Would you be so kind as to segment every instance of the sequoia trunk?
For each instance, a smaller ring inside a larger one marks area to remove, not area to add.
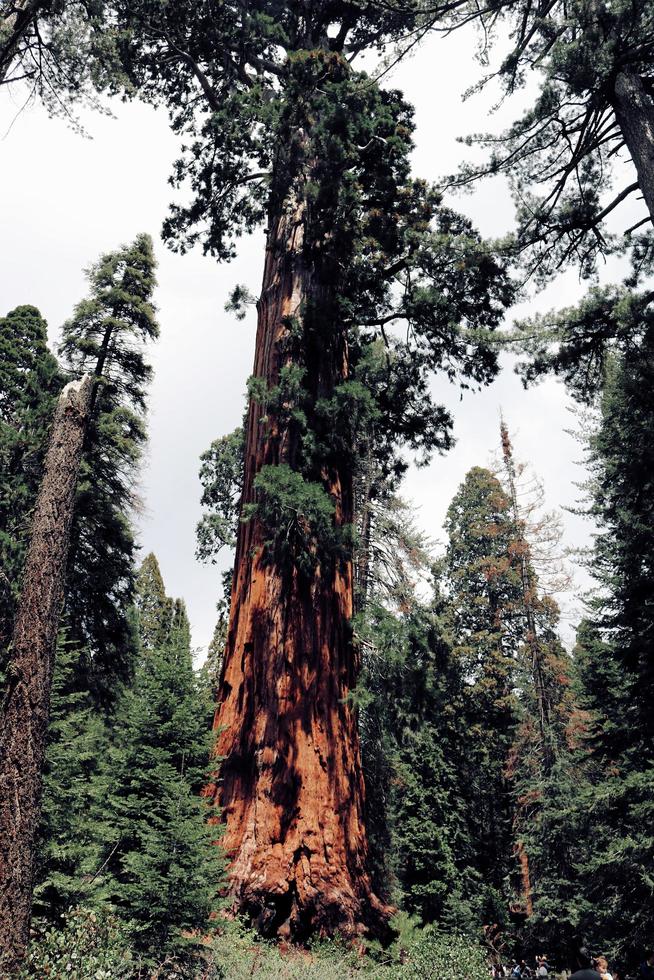
[[[6,693],[2,709],[0,736],[0,964],[4,975],[12,975],[25,955],[29,934],[34,846],[40,815],[41,780],[47,730],[55,644],[62,604],[71,525],[84,437],[87,426],[92,382],[87,376],[82,381],[69,384],[60,397],[55,415],[42,484],[36,503],[20,598],[16,614]]]
[[[357,665],[349,628],[353,609],[353,573],[350,559],[317,561],[312,573],[276,560],[266,545],[266,530],[257,516],[239,525],[229,629],[215,722],[218,735],[216,752],[223,760],[218,785],[208,789],[221,805],[226,826],[222,842],[230,857],[231,894],[236,907],[250,917],[262,932],[301,939],[310,932],[358,934],[386,932],[387,909],[373,896],[366,868],[367,847],[364,823],[364,788],[355,715],[348,696],[356,681]],[[290,332],[305,329],[303,354],[310,400],[329,395],[349,371],[345,331],[331,330],[331,340],[306,336],[306,309],[324,308],[330,295],[306,247],[309,223],[307,203],[290,195],[270,222],[261,297],[259,301],[254,376],[274,387],[288,358]],[[293,464],[297,449],[290,426],[265,415],[262,405],[251,399],[246,432],[243,505],[257,499],[253,482],[262,465]],[[320,477],[334,504],[337,527],[352,521],[352,474],[338,465],[324,469]]]
[[[620,72],[615,83],[613,104],[619,126],[637,172],[639,185],[651,217],[654,222],[654,102],[646,90],[640,77],[630,72]]]

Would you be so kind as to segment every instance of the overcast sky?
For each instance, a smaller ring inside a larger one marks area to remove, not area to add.
[[[37,305],[48,321],[52,338],[86,290],[83,269],[103,253],[145,231],[154,235],[159,263],[157,296],[162,338],[151,352],[155,373],[150,402],[150,443],[142,474],[143,511],[139,519],[139,539],[144,554],[153,549],[159,558],[168,592],[186,598],[196,647],[205,649],[213,631],[220,570],[194,561],[194,529],[199,516],[198,458],[213,439],[240,424],[245,384],[252,367],[255,315],[239,323],[222,310],[232,285],[245,282],[256,295],[262,271],[263,235],[243,240],[236,261],[222,266],[198,251],[183,257],[172,254],[157,238],[173,192],[166,182],[178,147],[164,113],[140,104],[112,105],[114,118],[85,112],[82,118],[90,138],[79,136],[61,119],[49,119],[38,105],[19,112],[20,97],[0,95],[0,155],[3,178],[0,182],[0,316],[22,302]],[[500,407],[515,438],[516,455],[530,462],[543,481],[549,508],[571,506],[578,497],[580,447],[566,432],[574,423],[563,387],[551,380],[525,392],[509,365],[490,388],[463,398],[442,379],[435,381],[440,398],[456,410],[456,449],[407,477],[403,494],[418,504],[420,523],[433,538],[442,540],[442,523],[451,498],[471,465],[486,465],[497,446]],[[388,84],[400,88],[416,107],[417,134],[414,161],[416,175],[433,180],[455,169],[464,151],[455,139],[468,133],[498,127],[513,117],[511,107],[491,117],[491,97],[482,95],[463,102],[461,95],[482,71],[474,59],[474,38],[470,32],[444,39],[434,37],[395,71]],[[512,227],[512,207],[504,182],[497,180],[452,203],[472,216],[485,235],[499,236]],[[520,313],[572,303],[584,290],[571,271],[520,309]],[[587,543],[591,529],[580,519],[564,513],[567,545],[577,547]],[[566,596],[568,639],[576,598]],[[578,589],[587,583],[579,574]]]

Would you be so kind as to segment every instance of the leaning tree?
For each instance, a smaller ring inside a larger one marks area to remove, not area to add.
[[[180,252],[198,242],[221,261],[232,257],[238,235],[265,224],[266,246],[245,437],[243,488],[229,626],[215,724],[221,777],[207,790],[223,808],[233,902],[265,932],[301,937],[311,930],[384,933],[389,910],[374,896],[367,871],[364,794],[355,712],[349,696],[356,683],[358,662],[350,627],[353,606],[352,541],[353,476],[361,443],[374,433],[375,451],[389,472],[403,468],[402,445],[427,454],[451,443],[451,421],[446,410],[432,401],[429,379],[435,369],[465,385],[487,382],[496,372],[496,356],[486,336],[499,322],[512,291],[504,269],[466,220],[444,208],[431,188],[409,176],[413,114],[398,92],[381,89],[374,77],[354,67],[357,57],[402,39],[420,27],[419,17],[381,6],[350,2],[217,4],[204,0],[160,4],[145,0],[116,5],[114,30],[130,86],[148,99],[168,104],[174,129],[185,143],[172,180],[187,191],[186,204],[173,206],[163,233]]]

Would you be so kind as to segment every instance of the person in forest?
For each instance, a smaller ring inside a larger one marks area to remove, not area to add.
[[[595,968],[593,959],[588,954],[585,949],[581,948],[576,957],[576,970],[569,979],[572,980],[601,980],[601,975]]]
[[[613,975],[609,971],[607,958],[602,955],[595,960],[595,966],[600,975],[603,980],[614,980]]]
[[[654,950],[651,950],[646,954],[645,958],[639,968],[638,976],[639,980],[654,980]]]

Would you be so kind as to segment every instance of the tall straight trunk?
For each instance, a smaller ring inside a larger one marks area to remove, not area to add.
[[[88,422],[92,382],[89,376],[67,385],[60,397],[55,413],[42,483],[36,502],[15,622],[7,685],[0,721],[0,961],[5,977],[17,970],[26,952],[29,932],[35,840],[40,817],[42,772],[48,723],[55,645],[62,605],[71,526],[84,437]]]
[[[310,932],[357,934],[387,932],[388,909],[373,895],[367,869],[367,843],[364,822],[364,788],[355,713],[347,698],[356,681],[358,665],[348,625],[353,611],[353,573],[351,560],[324,560],[310,573],[280,562],[265,547],[267,532],[256,515],[239,528],[229,626],[215,724],[218,735],[216,752],[223,760],[218,784],[208,789],[223,809],[225,824],[223,843],[231,857],[230,878],[232,902],[264,932],[300,939]],[[305,245],[311,232],[307,202],[289,194],[270,221],[257,328],[254,375],[274,387],[288,358],[290,326],[297,330],[309,307],[324,309],[331,295]],[[292,431],[277,419],[263,419],[264,407],[251,400],[246,433],[243,504],[255,501],[254,478],[263,465],[292,464],[297,452]],[[349,371],[345,332],[334,329],[329,340],[305,330],[304,356],[310,399],[328,396]],[[340,465],[323,469],[322,482],[333,502],[337,527],[352,521],[352,473]]]
[[[636,169],[640,187],[652,220],[654,222],[654,102],[644,86],[641,77],[631,72],[620,72],[615,80],[613,106],[621,132]]]

